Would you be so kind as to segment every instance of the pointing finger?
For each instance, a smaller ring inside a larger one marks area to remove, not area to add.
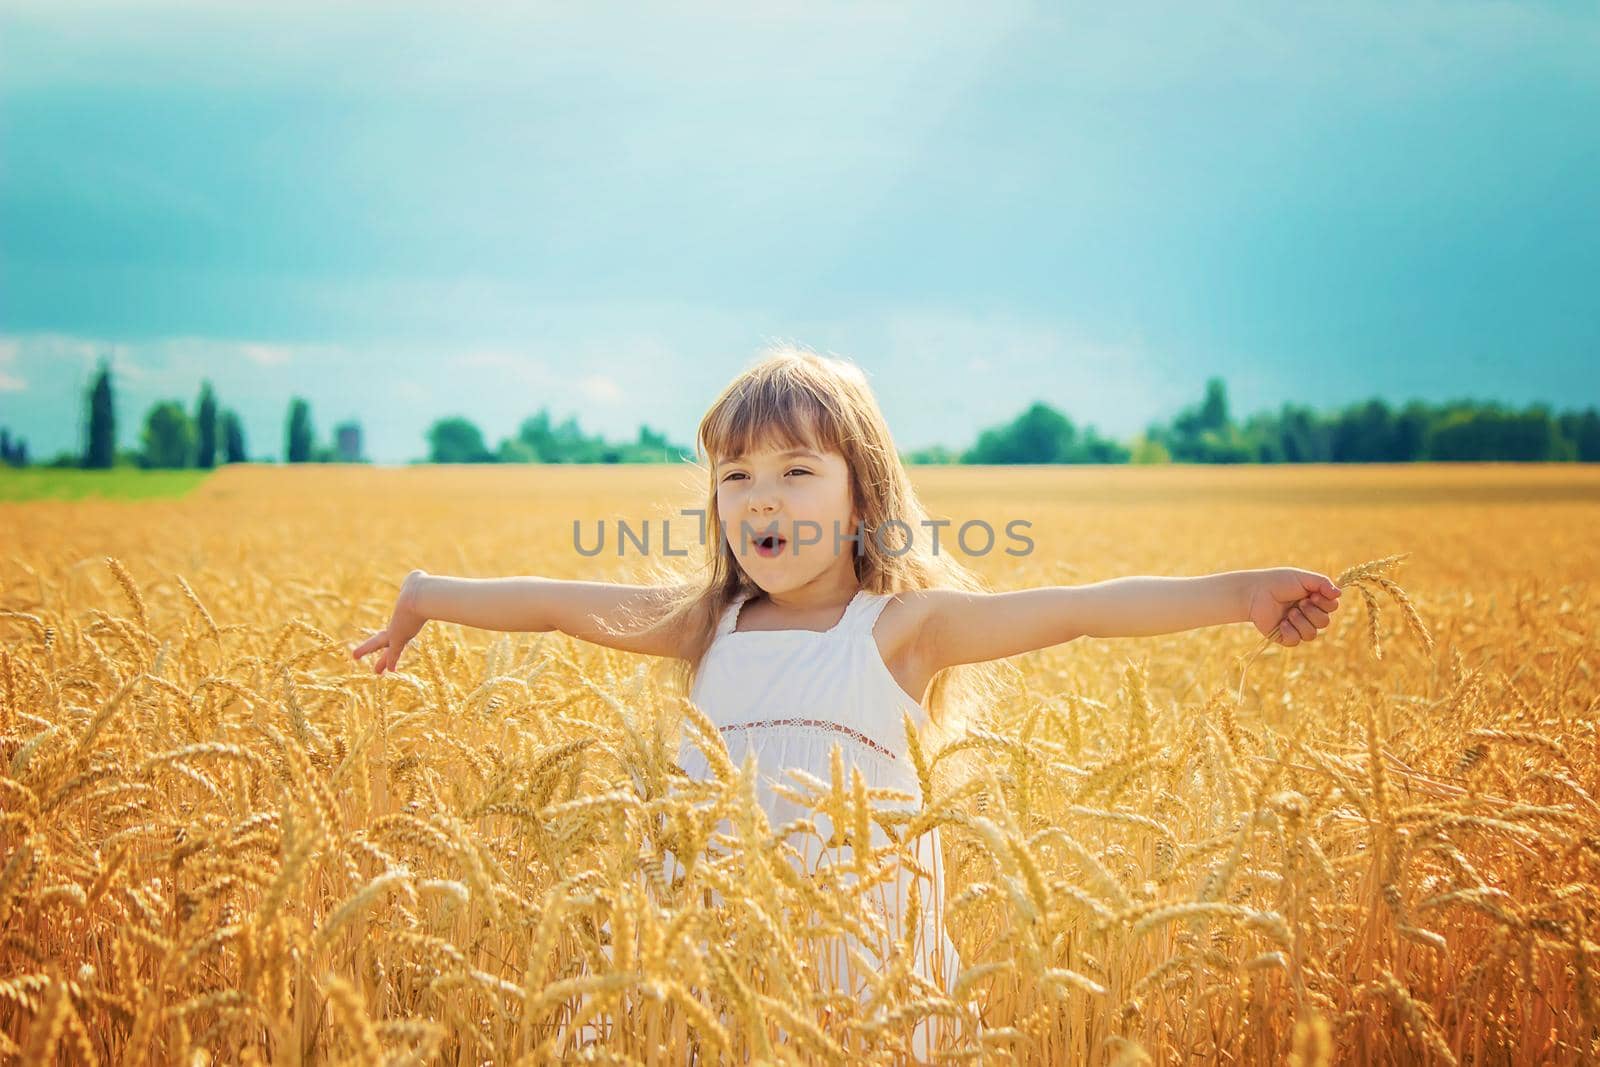
[[[377,648],[385,647],[388,642],[388,635],[387,630],[381,630],[352,650],[352,658],[359,659]]]

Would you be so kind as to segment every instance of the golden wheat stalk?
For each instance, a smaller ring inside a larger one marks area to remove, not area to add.
[[[1410,553],[1401,553],[1366,562],[1347,569],[1334,578],[1334,585],[1342,590],[1353,586],[1361,594],[1368,610],[1368,643],[1376,659],[1383,659],[1378,624],[1380,609],[1378,601],[1370,587],[1379,588],[1399,604],[1407,627],[1431,655],[1435,647],[1434,641],[1409,597],[1401,587],[1385,575],[1405,560]],[[1242,702],[1247,669],[1261,653],[1282,636],[1284,621],[1280,621],[1241,662],[1237,699]]]

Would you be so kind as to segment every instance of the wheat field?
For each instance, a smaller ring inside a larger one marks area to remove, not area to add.
[[[1267,646],[1248,624],[1146,638],[1077,641],[1016,658],[1015,692],[947,748],[914,753],[932,792],[919,812],[897,811],[847,773],[808,784],[816,812],[862,841],[873,818],[902,843],[938,824],[945,846],[949,927],[965,969],[944,988],[892,967],[864,1003],[814,989],[809,949],[842,929],[880,937],[857,895],[910,848],[855,855],[856,881],[792,877],[736,766],[698,786],[673,774],[680,730],[715,745],[698,711],[658,683],[651,662],[551,633],[495,633],[430,622],[393,673],[377,677],[348,651],[383,624],[406,571],[627,580],[636,561],[575,552],[572,520],[663,517],[699,503],[697,478],[669,468],[226,468],[177,501],[0,504],[0,1064],[905,1062],[918,1021],[938,1021],[940,1063],[1581,1063],[1600,1055],[1600,804],[1595,583],[1600,574],[1600,471],[1576,466],[1463,467],[915,469],[912,476],[933,515],[1031,523],[1032,553],[967,558],[995,589],[1283,565],[1322,570],[1346,588],[1330,627],[1299,647]],[[675,883],[661,874],[668,849],[687,866]]]

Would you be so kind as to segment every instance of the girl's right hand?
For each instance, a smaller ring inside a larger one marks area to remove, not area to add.
[[[388,626],[352,650],[352,658],[358,661],[373,650],[383,650],[373,664],[375,674],[395,669],[399,658],[406,645],[412,640],[428,620],[416,607],[419,582],[427,573],[417,568],[409,573],[402,583]]]

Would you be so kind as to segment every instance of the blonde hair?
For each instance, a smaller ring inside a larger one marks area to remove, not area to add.
[[[768,447],[802,447],[843,454],[849,470],[851,498],[861,522],[859,543],[851,550],[858,584],[867,592],[880,594],[939,588],[985,591],[985,583],[948,553],[933,553],[918,536],[889,536],[892,531],[926,531],[927,514],[919,501],[864,372],[852,362],[818,354],[793,343],[775,346],[728,384],[703,417],[697,431],[696,464],[707,477],[707,553],[698,573],[687,578],[657,562],[655,578],[668,592],[652,606],[653,624],[646,629],[689,633],[688,658],[673,660],[672,674],[682,693],[689,693],[725,609],[740,597],[760,589],[743,571],[717,522],[716,460]],[[1007,665],[992,661],[947,667],[932,678],[925,705],[934,730],[947,735],[975,717],[998,696]]]

